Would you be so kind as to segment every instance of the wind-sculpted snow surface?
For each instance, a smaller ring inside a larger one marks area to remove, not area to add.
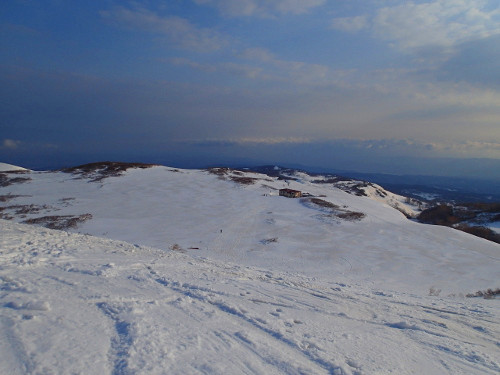
[[[498,300],[450,298],[414,294],[339,281],[336,274],[315,277],[193,257],[188,254],[151,248],[95,237],[0,221],[0,373],[6,374],[376,374],[497,374],[500,370],[499,356],[500,318]]]

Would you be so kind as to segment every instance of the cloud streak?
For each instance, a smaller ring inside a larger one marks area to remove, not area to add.
[[[331,72],[327,66],[319,64],[314,64],[297,61],[291,61],[283,60],[278,58],[268,50],[261,48],[247,48],[237,54],[238,61],[231,61],[215,63],[201,63],[185,58],[178,57],[166,60],[174,65],[187,67],[201,71],[215,73],[215,72],[226,73],[254,80],[271,81],[285,83],[290,83],[304,85],[314,85],[330,83],[338,76],[339,72]]]
[[[339,150],[349,149],[353,152],[359,152],[364,154],[367,152],[391,155],[397,154],[401,156],[424,157],[441,157],[445,156],[482,158],[489,157],[494,158],[500,156],[500,143],[488,141],[437,142],[423,142],[412,139],[368,139],[364,140],[356,139],[319,139],[300,137],[269,137],[265,138],[251,137],[241,137],[239,138],[222,138],[216,139],[212,138],[182,141],[182,143],[215,147],[223,145],[228,146],[284,146],[289,145],[314,147],[314,145],[320,145]]]
[[[304,137],[243,137],[239,138],[221,138],[219,139],[209,138],[201,140],[185,140],[180,142],[183,143],[207,146],[213,147],[226,146],[248,145],[252,146],[259,145],[265,145],[269,146],[276,145],[299,144],[307,144],[313,142],[312,140]]]
[[[21,141],[10,139],[4,139],[0,144],[0,148],[6,150],[14,150],[19,148],[21,144]]]
[[[338,17],[333,19],[331,24],[331,28],[346,32],[355,33],[353,32],[358,32],[364,29],[368,28],[369,24],[368,21],[368,17],[365,15],[359,15],[361,16],[347,17]]]
[[[228,44],[227,38],[221,34],[211,29],[197,27],[188,20],[184,18],[172,15],[162,16],[152,11],[142,7],[137,7],[133,9],[129,9],[122,6],[117,6],[109,10],[100,11],[101,16],[105,19],[109,20],[118,25],[134,30],[138,30],[150,33],[166,36],[171,44],[179,48],[204,52],[209,52],[219,50]]]
[[[308,63],[297,61],[288,61],[277,58],[274,54],[267,50],[262,48],[247,48],[239,54],[239,58],[266,66],[269,73],[266,78],[273,77],[279,80],[291,80],[296,83],[307,84],[317,84],[326,80],[330,69],[326,65]]]
[[[398,5],[378,8],[373,14],[366,14],[349,17],[337,17],[332,20],[332,28],[342,31],[355,32],[366,29],[376,37],[393,43],[398,49],[410,51],[423,48],[436,47],[448,48],[469,40],[486,37],[500,33],[500,11],[497,7],[491,8],[492,1],[474,0],[435,0],[427,2],[419,2],[409,1]]]
[[[197,4],[204,5],[209,5],[218,9],[224,16],[233,17],[247,17],[251,16],[264,17],[270,17],[279,15],[290,14],[294,15],[303,14],[314,8],[325,4],[327,0],[236,0],[194,0]]]

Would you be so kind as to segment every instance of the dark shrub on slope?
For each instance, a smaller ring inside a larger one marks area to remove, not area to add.
[[[424,210],[417,218],[420,222],[429,224],[442,225],[447,225],[447,226],[458,223],[459,219],[454,215],[453,207],[443,204]]]
[[[441,204],[440,205],[424,210],[417,218],[417,220],[423,223],[437,225],[448,226],[485,239],[498,243],[500,243],[500,235],[489,228],[479,225],[476,219],[481,216],[481,212],[473,210],[463,205],[455,207],[449,205]],[[495,213],[498,208],[492,204],[481,208],[487,209],[489,213]],[[469,225],[468,222],[474,223],[476,225]],[[495,221],[491,217],[490,221]],[[478,209],[477,205],[473,208]]]

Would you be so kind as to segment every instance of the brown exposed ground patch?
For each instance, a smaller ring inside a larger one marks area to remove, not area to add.
[[[231,176],[230,179],[234,182],[245,185],[249,185],[253,184],[258,181],[260,179],[249,177]]]
[[[6,195],[0,195],[0,202],[7,202],[13,199],[15,199],[21,197],[31,197],[27,195],[18,195],[8,194]]]
[[[365,217],[365,213],[359,212],[351,211],[345,208],[341,208],[341,207],[333,203],[316,197],[311,198],[305,198],[301,199],[301,203],[305,205],[306,207],[314,209],[318,209],[327,215],[322,215],[331,218],[336,218],[347,221],[359,221]]]
[[[214,167],[206,169],[208,173],[216,175],[222,180],[230,180],[237,183],[244,185],[250,185],[262,180],[269,181],[273,181],[270,179],[263,179],[254,177],[250,177],[245,174],[250,173],[254,172],[247,172],[225,167]]]
[[[467,294],[466,297],[470,298],[477,297],[482,297],[486,299],[492,299],[496,297],[498,295],[500,295],[500,288],[495,288],[497,289],[488,289],[484,291],[478,291],[474,293]]]
[[[339,206],[325,200],[317,198],[309,198],[309,199],[305,201],[308,201],[312,203],[317,206],[327,208],[333,209],[337,209],[341,208]]]
[[[158,165],[155,164],[134,163],[114,162],[107,161],[103,162],[90,163],[61,170],[66,173],[70,173],[77,175],[81,178],[87,178],[91,180],[91,182],[99,182],[108,177],[116,177],[122,175],[126,170],[134,168],[147,169]]]
[[[92,214],[85,214],[81,215],[75,216],[70,215],[54,216],[45,216],[26,220],[22,223],[29,224],[41,225],[51,229],[63,230],[71,228],[76,228],[79,223],[82,223],[92,218]]]
[[[206,171],[210,173],[218,176],[225,176],[230,173],[230,168],[224,167],[213,167],[211,168],[207,168]]]
[[[13,205],[2,207],[0,207],[0,218],[8,219],[12,219],[11,215],[16,215],[22,218],[29,214],[37,214],[43,211],[52,210],[53,207],[46,205],[40,205],[30,204],[28,205]]]
[[[27,177],[20,177],[17,175],[27,173],[25,172],[3,172],[1,173],[0,174],[0,187],[5,187],[16,184],[25,183],[31,181],[31,178]]]

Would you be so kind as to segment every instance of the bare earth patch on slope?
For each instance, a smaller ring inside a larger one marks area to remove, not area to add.
[[[85,178],[90,179],[91,182],[99,182],[106,178],[120,176],[129,169],[136,168],[144,169],[156,166],[156,164],[136,163],[112,162],[107,161],[103,162],[91,163],[69,168],[63,169],[63,172],[79,176],[79,178]]]
[[[24,174],[28,172],[25,172],[14,171],[12,172],[6,172],[0,173],[0,187],[5,187],[16,184],[25,183],[31,181],[31,178],[27,177],[18,177],[16,176],[20,174]],[[11,177],[12,174],[16,175],[15,177]]]
[[[258,181],[260,179],[250,177],[242,176],[231,176],[230,179],[234,182],[245,185],[251,185]]]
[[[4,207],[0,207],[0,218],[3,219],[10,220],[14,218],[14,217],[10,215],[15,215],[19,217],[24,218],[30,214],[38,214],[43,211],[50,211],[54,209],[53,207],[46,205],[42,205],[28,204],[26,205],[13,205]]]
[[[82,215],[74,216],[70,215],[54,216],[47,216],[25,220],[23,223],[30,224],[41,225],[50,229],[63,230],[71,228],[76,228],[78,224],[86,221],[92,219],[92,215],[87,213]]]
[[[349,221],[358,221],[364,218],[365,214],[361,212],[350,211],[344,207],[341,207],[335,204],[322,199],[316,198],[305,198],[301,199],[301,203],[307,207],[313,209],[319,210],[325,213],[324,214],[323,217],[337,218],[342,220]]]
[[[22,197],[31,197],[28,195],[20,195],[9,194],[5,195],[0,195],[0,202],[7,202],[13,199],[19,198]]]
[[[484,291],[478,291],[475,293],[471,293],[466,295],[467,298],[482,297],[485,299],[492,299],[496,297],[498,295],[500,295],[500,288],[492,289],[491,288]]]
[[[251,185],[261,180],[260,178],[252,177],[247,176],[246,173],[254,173],[252,172],[245,172],[230,168],[224,167],[215,167],[206,169],[210,173],[219,176],[219,180],[230,180],[239,184],[246,185]],[[267,179],[268,182],[272,180]]]

